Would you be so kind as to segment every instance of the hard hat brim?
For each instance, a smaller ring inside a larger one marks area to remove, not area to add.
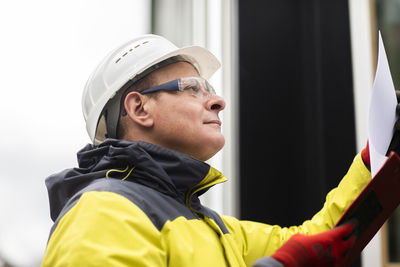
[[[221,65],[219,60],[210,52],[206,49],[199,46],[187,46],[168,53],[154,61],[150,63],[141,70],[138,74],[144,71],[153,65],[171,57],[180,55],[184,57],[190,61],[196,68],[199,72],[200,76],[206,79],[208,79],[219,69]]]

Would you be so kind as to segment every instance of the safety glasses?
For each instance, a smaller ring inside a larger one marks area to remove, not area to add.
[[[140,93],[143,94],[153,93],[159,91],[169,91],[171,92],[176,91],[187,92],[194,96],[201,99],[210,95],[211,94],[216,94],[214,88],[209,84],[207,80],[199,77],[186,77],[178,79],[141,91]]]

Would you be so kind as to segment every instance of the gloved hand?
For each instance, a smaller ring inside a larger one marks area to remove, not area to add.
[[[370,170],[370,159],[369,146],[369,142],[367,139],[367,143],[366,146],[361,152],[361,156],[364,163],[366,167]]]
[[[295,234],[281,247],[274,253],[271,257],[283,263],[287,267],[304,267],[308,266],[325,267],[341,266],[341,263],[344,261],[346,254],[354,244],[356,237],[354,236],[347,240],[345,240],[353,229],[354,224],[347,224],[337,228],[314,235],[309,235]]]

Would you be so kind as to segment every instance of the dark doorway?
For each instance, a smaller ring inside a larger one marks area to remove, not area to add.
[[[285,226],[301,224],[304,220],[308,219],[322,207],[327,193],[336,186],[346,172],[356,153],[352,79],[349,14],[347,1],[305,1],[287,0],[271,1],[239,0],[239,55],[240,77],[240,210],[241,218]]]

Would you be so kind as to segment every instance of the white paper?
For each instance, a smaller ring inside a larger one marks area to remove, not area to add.
[[[391,141],[394,131],[394,125],[396,121],[396,112],[397,100],[393,83],[381,35],[379,32],[379,53],[376,74],[371,99],[369,111],[369,125],[368,129],[369,133],[369,143],[371,166],[371,174],[373,178],[377,172],[378,172],[386,160],[386,153]]]

